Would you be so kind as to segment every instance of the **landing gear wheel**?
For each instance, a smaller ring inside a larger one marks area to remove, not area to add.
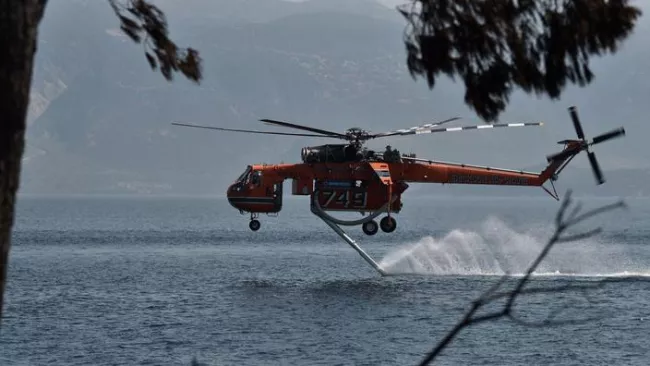
[[[395,230],[397,225],[396,221],[393,217],[387,216],[380,220],[380,226],[381,230],[387,233],[391,233]]]
[[[379,228],[376,222],[377,221],[372,220],[368,222],[367,222],[362,225],[362,229],[365,234],[368,235],[375,235],[377,232]]]
[[[253,231],[256,231],[260,229],[261,225],[261,224],[258,220],[254,219],[252,220],[251,220],[249,224],[249,228]]]

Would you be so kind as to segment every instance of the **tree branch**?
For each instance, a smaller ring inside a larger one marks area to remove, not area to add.
[[[460,77],[466,86],[465,103],[486,121],[494,121],[505,108],[514,87],[518,87],[527,93],[544,94],[557,100],[568,82],[585,86],[595,78],[589,66],[589,57],[617,51],[622,41],[631,34],[637,19],[642,14],[639,8],[629,5],[627,0],[488,0],[484,1],[466,0],[410,0],[410,4],[397,8],[407,21],[404,38],[407,54],[407,66],[412,78],[426,78],[429,88],[433,89],[437,77],[442,73],[452,78]]]
[[[556,228],[554,233],[540,253],[528,268],[524,276],[518,279],[513,290],[509,291],[499,291],[509,277],[508,273],[482,294],[479,298],[472,302],[471,308],[449,333],[425,356],[419,365],[427,365],[433,360],[446,348],[462,329],[479,323],[506,318],[517,324],[533,327],[552,326],[558,326],[570,324],[582,324],[595,319],[591,318],[557,321],[554,319],[568,307],[564,306],[551,312],[543,322],[531,322],[523,320],[512,313],[514,302],[522,295],[557,293],[568,291],[585,291],[603,287],[606,283],[624,281],[624,278],[608,279],[585,285],[576,285],[570,284],[559,286],[525,289],[532,275],[536,270],[541,262],[545,259],[555,244],[578,240],[590,237],[600,232],[600,228],[579,234],[565,235],[566,230],[587,219],[596,215],[619,208],[626,207],[622,201],[594,209],[578,216],[581,207],[579,203],[571,212],[567,220],[563,219],[567,210],[571,204],[571,190],[566,195],[556,216],[555,224]],[[485,315],[476,315],[482,307],[502,299],[507,299],[501,310]]]
[[[145,57],[153,70],[159,68],[164,77],[171,82],[174,72],[181,72],[184,76],[198,84],[202,78],[202,68],[199,53],[194,48],[180,49],[168,36],[168,25],[164,13],[158,8],[145,0],[109,0],[110,4],[121,23],[121,30],[136,43],[143,43],[145,50]],[[145,41],[141,42],[144,33]]]

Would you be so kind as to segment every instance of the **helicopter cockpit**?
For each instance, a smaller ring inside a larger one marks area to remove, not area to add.
[[[246,183],[250,178],[252,168],[249,164],[245,170],[235,181],[229,188],[228,191],[231,192],[239,192],[243,190],[246,184]]]
[[[242,183],[246,180],[248,179],[252,170],[252,166],[248,165],[243,173],[236,179],[235,183]]]
[[[262,177],[262,172],[258,170],[254,171],[250,165],[249,165],[242,174],[238,177],[233,185],[236,191],[239,191],[246,187],[254,189],[261,185]]]
[[[249,165],[245,170],[227,190],[227,195],[229,203],[242,212],[250,212],[253,220],[260,212],[270,213],[280,211],[282,206],[282,181],[275,181],[269,176],[264,179],[263,169],[257,169]]]

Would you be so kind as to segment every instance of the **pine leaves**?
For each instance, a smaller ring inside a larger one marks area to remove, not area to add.
[[[461,77],[466,87],[465,102],[485,121],[494,121],[504,109],[514,88],[518,87],[528,93],[544,94],[553,99],[558,99],[567,83],[585,86],[593,80],[594,75],[589,66],[589,57],[616,52],[621,42],[630,35],[641,12],[638,8],[628,5],[628,0],[415,0],[411,7],[399,9],[409,24],[404,38],[407,54],[407,66],[413,78],[424,77],[430,88],[434,88],[436,79],[442,72],[452,78]]]
[[[150,66],[153,70],[159,69],[166,79],[172,81],[174,72],[181,72],[185,77],[199,84],[202,77],[201,61],[198,51],[191,48],[179,49],[175,43],[168,38],[168,27],[165,15],[160,9],[145,0],[109,0],[110,4],[121,22],[121,30],[135,42],[144,44],[145,50],[145,56]]]

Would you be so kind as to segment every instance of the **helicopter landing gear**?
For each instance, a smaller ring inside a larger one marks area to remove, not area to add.
[[[375,220],[371,220],[362,224],[362,229],[365,234],[370,236],[375,235],[378,231],[379,228],[376,221]]]
[[[386,216],[380,220],[380,226],[381,230],[387,233],[389,233],[393,232],[396,228],[397,224],[395,219],[394,218],[390,216]]]
[[[253,231],[257,231],[260,229],[261,225],[261,223],[257,219],[258,215],[256,214],[251,213],[251,220],[249,224],[249,228]]]
[[[252,220],[251,220],[249,224],[249,228],[253,231],[256,231],[260,229],[261,225],[261,224],[258,220],[254,219]]]

